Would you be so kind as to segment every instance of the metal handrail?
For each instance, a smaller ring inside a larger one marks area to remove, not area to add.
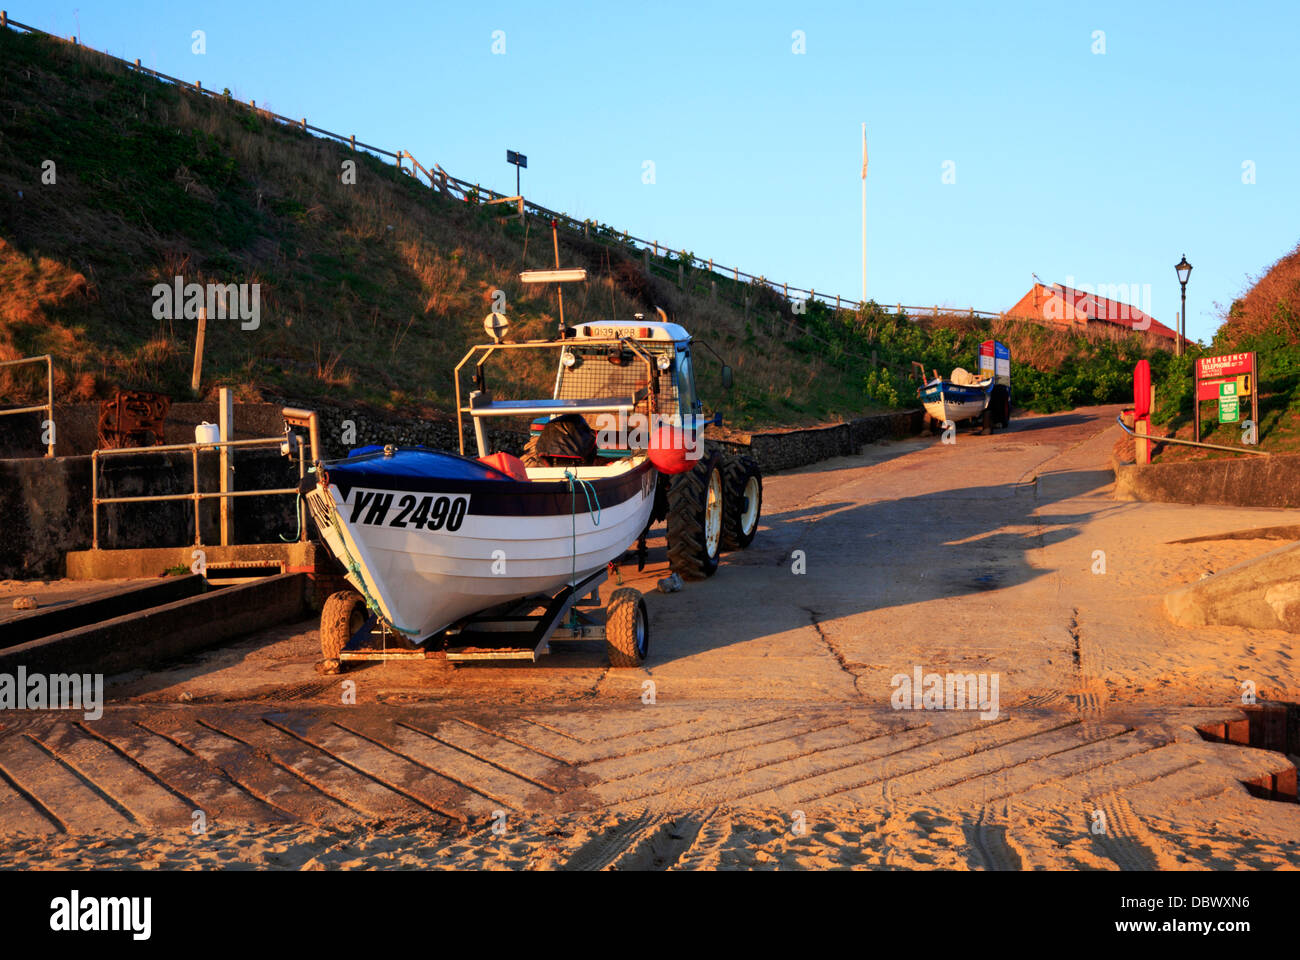
[[[200,491],[198,457],[200,450],[217,450],[224,448],[284,445],[291,434],[287,427],[283,436],[207,443],[199,442],[142,447],[95,449],[91,455],[92,481],[92,549],[99,549],[98,507],[102,504],[129,503],[145,503],[190,500],[194,503],[195,546],[202,546],[200,504],[201,500],[252,496],[299,495],[299,488],[274,488],[238,491]],[[98,492],[99,464],[100,458],[117,455],[167,453],[189,451],[192,459],[193,491],[189,493],[119,497],[101,497]],[[310,420],[311,463],[317,461],[319,436],[315,413],[286,407],[286,418],[306,415]],[[294,435],[297,445],[299,481],[305,478],[305,462],[302,435]],[[307,541],[306,506],[300,501],[297,508],[301,543]]]
[[[1129,435],[1154,443],[1172,443],[1237,453],[1237,452],[1265,456],[1273,455],[1269,451],[1251,450],[1244,447],[1231,447],[1224,445],[1212,444],[1196,441],[1189,441],[1172,437],[1163,437],[1152,435],[1140,435],[1126,425],[1121,415],[1116,418],[1117,422]]]
[[[55,455],[56,428],[54,421],[53,383],[52,368],[52,359],[50,355],[42,355],[35,357],[21,358],[16,360],[0,361],[0,367],[4,367],[44,361],[46,365],[47,381],[47,400],[45,404],[14,408],[0,410],[0,415],[20,414],[41,411],[46,411],[50,429],[45,456],[51,458]]]

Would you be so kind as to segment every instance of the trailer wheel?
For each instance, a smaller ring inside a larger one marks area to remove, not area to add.
[[[749,457],[743,456],[725,459],[722,470],[724,489],[722,544],[724,550],[745,549],[751,544],[757,531],[761,514],[762,496],[762,477],[761,470],[756,461]]]
[[[333,593],[326,600],[322,610],[320,632],[322,659],[328,665],[338,662],[343,647],[364,624],[367,617],[365,599],[355,591],[345,590]]]
[[[676,475],[668,492],[667,543],[671,570],[687,580],[705,579],[715,573],[719,562],[725,496],[719,455],[709,452],[699,460],[691,471]]]
[[[616,668],[640,667],[648,653],[650,636],[648,616],[644,600],[637,590],[625,588],[613,592],[607,605],[605,638],[610,666]]]

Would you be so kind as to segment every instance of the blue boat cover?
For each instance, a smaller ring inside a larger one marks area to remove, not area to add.
[[[432,477],[456,480],[509,480],[508,476],[476,460],[451,453],[421,447],[399,448],[391,457],[383,455],[384,446],[372,445],[354,449],[346,460],[328,463],[324,466],[331,478],[350,479],[354,485],[363,477],[387,476],[392,477]]]

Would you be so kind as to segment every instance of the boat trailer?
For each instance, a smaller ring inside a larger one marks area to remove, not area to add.
[[[536,660],[555,641],[608,640],[605,621],[580,608],[600,608],[599,588],[608,578],[611,564],[548,597],[544,595],[524,598],[465,617],[417,645],[381,624],[373,610],[339,653],[340,662],[441,659],[454,662],[493,660]],[[637,593],[635,602],[642,607],[641,630],[648,634],[648,620],[644,615],[644,602]],[[648,635],[639,643],[643,651],[648,645]],[[621,591],[616,591],[609,604],[613,607]]]

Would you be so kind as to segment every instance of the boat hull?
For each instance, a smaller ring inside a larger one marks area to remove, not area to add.
[[[590,487],[560,479],[519,481],[506,479],[473,480],[374,474],[326,470],[324,479],[306,496],[328,550],[345,565],[348,581],[372,601],[387,624],[418,643],[466,616],[524,597],[553,594],[565,585],[599,570],[634,543],[648,522],[654,499],[656,471],[643,457],[622,468],[578,469],[579,476],[588,474]]]
[[[930,382],[923,387],[920,394],[922,404],[927,413],[936,420],[958,422],[978,416],[983,413],[988,404],[991,386],[971,385],[961,385],[941,380]]]

